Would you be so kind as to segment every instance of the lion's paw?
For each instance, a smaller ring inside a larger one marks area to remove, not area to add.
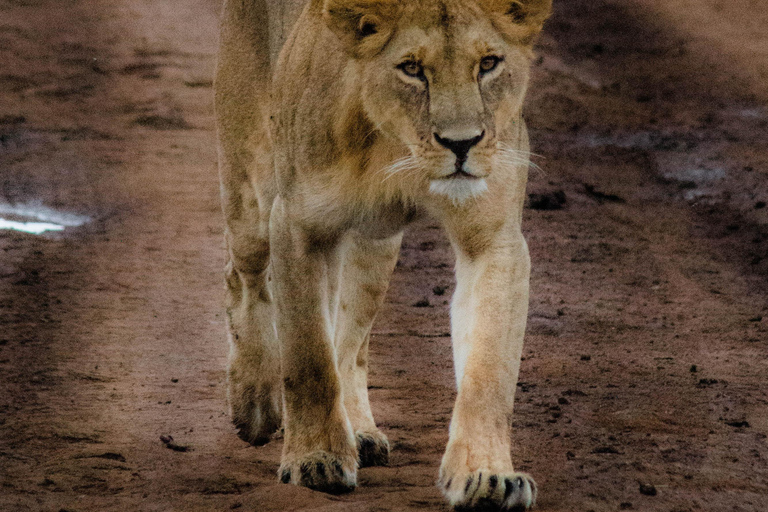
[[[281,427],[282,413],[281,397],[278,391],[258,393],[254,391],[255,386],[244,386],[230,378],[229,387],[229,402],[232,421],[236,428],[238,436],[243,440],[255,446],[261,446],[270,441],[274,433]]]
[[[385,466],[389,463],[390,444],[386,436],[378,430],[374,431],[360,431],[356,432],[356,440],[358,452],[358,461],[359,467]]]
[[[438,485],[449,502],[457,511],[490,512],[502,511],[509,512],[522,512],[530,509],[534,506],[537,495],[537,488],[535,482],[531,476],[523,473],[495,473],[489,470],[479,470],[474,472],[462,474],[457,474],[440,481]]]
[[[280,481],[284,483],[290,483],[307,487],[311,489],[332,494],[339,494],[351,491],[356,487],[356,464],[352,463],[325,451],[318,451],[290,461],[283,462],[278,472]]]

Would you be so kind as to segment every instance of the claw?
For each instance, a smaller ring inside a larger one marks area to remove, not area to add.
[[[492,494],[493,492],[496,488],[498,484],[498,478],[496,475],[492,475],[489,479],[489,494]]]

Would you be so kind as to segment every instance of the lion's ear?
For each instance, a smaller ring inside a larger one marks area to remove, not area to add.
[[[323,16],[329,28],[337,35],[349,53],[357,57],[378,52],[387,42],[390,38],[397,13],[397,0],[324,0]]]
[[[532,43],[535,38],[541,31],[545,20],[550,16],[552,7],[552,0],[480,0],[485,9],[497,19],[502,30],[510,36],[526,44]]]

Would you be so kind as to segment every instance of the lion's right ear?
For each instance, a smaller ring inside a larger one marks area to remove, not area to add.
[[[552,8],[552,0],[480,0],[481,5],[489,12],[495,16],[504,33],[526,44],[531,43],[540,32],[546,19],[550,16]]]
[[[356,57],[374,54],[381,50],[390,38],[397,15],[398,9],[397,0],[324,0],[323,16],[328,26],[339,38],[349,53]]]

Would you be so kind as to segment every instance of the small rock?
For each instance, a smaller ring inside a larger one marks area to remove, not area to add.
[[[444,294],[447,289],[447,287],[443,286],[437,286],[433,287],[432,291],[434,295],[440,296],[444,295]]]
[[[651,496],[656,496],[657,494],[657,490],[654,485],[645,483],[639,483],[639,492],[644,495]]]
[[[421,308],[425,307],[429,307],[431,306],[430,302],[426,299],[423,299],[413,304],[413,307]]]
[[[179,443],[174,442],[173,437],[169,435],[161,435],[160,439],[168,449],[179,452],[187,452],[193,450],[190,446],[178,444]]]
[[[693,364],[692,366],[691,364],[690,371],[692,373],[696,373],[698,370],[697,365]]]
[[[589,361],[591,360],[591,356],[589,355],[581,355],[580,360],[583,361]]]

